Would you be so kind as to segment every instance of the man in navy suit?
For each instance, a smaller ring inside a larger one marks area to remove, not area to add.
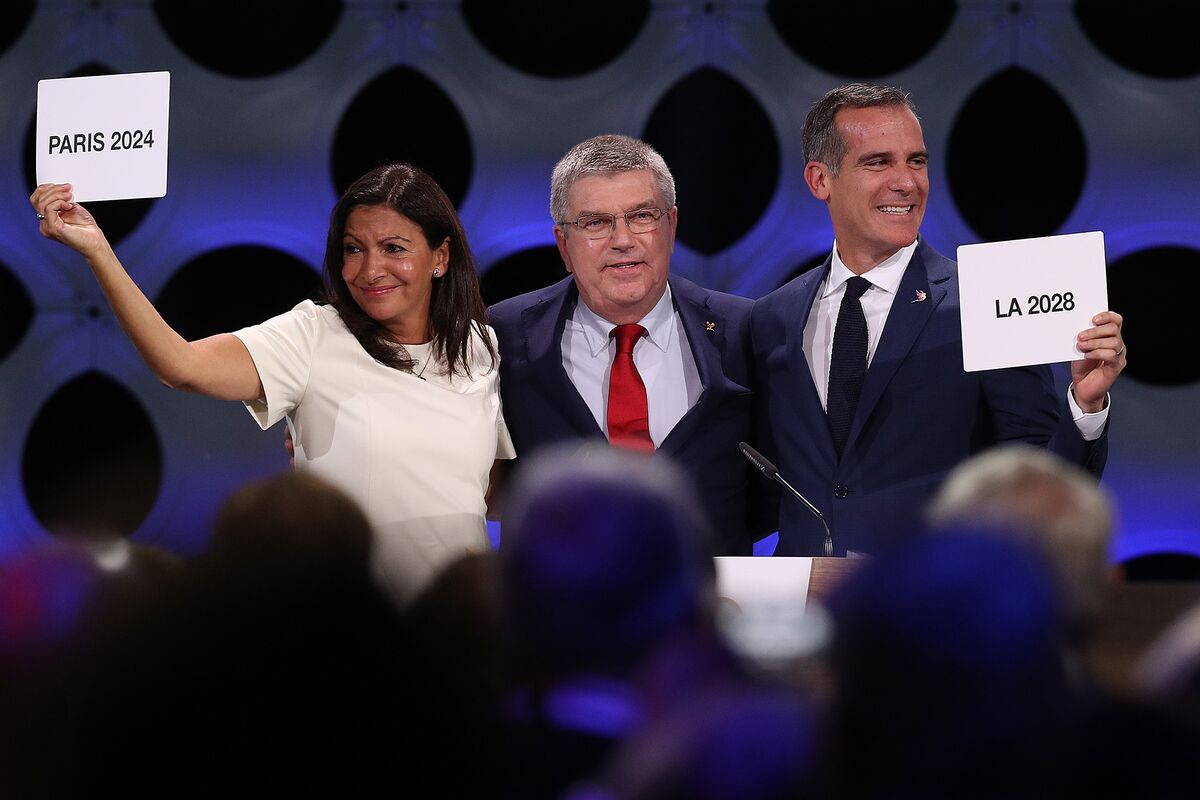
[[[555,239],[569,276],[555,285],[501,302],[490,308],[490,320],[500,344],[503,411],[520,460],[549,444],[563,441],[610,438],[615,443],[626,443],[625,434],[610,431],[610,388],[618,346],[613,336],[618,326],[642,326],[631,353],[637,374],[645,388],[640,426],[644,449],[675,460],[693,478],[717,532],[714,554],[750,554],[754,538],[775,528],[755,523],[761,503],[747,503],[747,490],[757,487],[736,444],[750,437],[752,408],[749,331],[751,300],[708,290],[668,272],[677,221],[674,181],[662,157],[645,143],[627,136],[598,136],[576,145],[558,163],[552,177],[551,202]]]
[[[948,471],[971,454],[999,441],[1024,441],[1044,446],[1099,475],[1106,457],[1107,392],[1126,363],[1120,315],[1105,310],[1076,339],[1086,358],[1071,364],[1072,385],[1064,397],[1056,397],[1051,372],[1044,366],[967,373],[963,371],[957,267],[918,236],[929,187],[926,148],[914,107],[905,93],[886,87],[856,84],[832,90],[810,110],[804,128],[805,180],[813,196],[827,204],[835,234],[834,249],[822,268],[804,274],[757,302],[752,319],[753,348],[769,434],[761,440],[785,478],[826,515],[833,536],[795,498],[785,497],[780,509],[780,539],[776,555],[814,555],[871,552],[916,529],[922,511]]]

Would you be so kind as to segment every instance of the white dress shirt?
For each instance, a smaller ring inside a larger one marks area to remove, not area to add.
[[[678,422],[697,401],[702,391],[699,375],[689,343],[673,304],[669,284],[659,301],[639,323],[649,332],[634,345],[634,363],[647,389],[649,432],[655,447],[659,447]],[[579,300],[565,326],[561,343],[562,363],[570,379],[594,416],[599,427],[607,435],[607,407],[611,367],[616,343],[608,334],[616,326],[592,311]]]
[[[835,240],[830,271],[817,296],[803,332],[804,352],[823,407],[827,404],[828,382],[835,327],[847,280],[855,275],[841,260]],[[868,343],[867,362],[869,367],[877,348],[899,285],[919,242],[915,241],[861,275],[871,284],[860,300],[868,328]],[[1068,388],[1067,399],[1075,423],[1086,442],[1098,439],[1107,419],[1109,405],[1107,397],[1103,410],[1093,413],[1084,413],[1074,399],[1072,389]]]

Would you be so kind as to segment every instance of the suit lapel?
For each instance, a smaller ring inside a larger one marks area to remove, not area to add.
[[[870,416],[890,381],[911,350],[919,335],[947,293],[943,284],[951,275],[950,262],[938,258],[923,242],[914,254],[899,285],[877,349],[866,375],[852,427],[847,442],[847,452]]]
[[[724,373],[721,363],[725,340],[725,320],[709,308],[707,291],[686,280],[672,277],[670,281],[672,296],[686,338],[679,345],[689,347],[696,365],[702,389],[701,394],[696,403],[675,425],[657,451],[671,455],[676,454],[691,437],[700,421],[706,417],[708,407],[719,401]]]
[[[552,399],[566,420],[583,437],[604,436],[589,408],[568,376],[562,364],[561,344],[566,321],[578,296],[573,277],[569,277],[549,288],[539,298],[539,302],[522,311],[522,324],[525,335],[525,358],[532,368],[531,372],[542,388],[546,396]]]
[[[831,268],[832,252],[820,268],[811,270],[798,278],[793,285],[794,298],[791,304],[798,310],[798,318],[794,325],[790,325],[788,332],[789,373],[795,376],[795,401],[801,404],[798,410],[803,418],[820,420],[824,435],[814,433],[814,439],[826,447],[831,458],[835,458],[833,441],[826,422],[826,413],[822,405],[819,392],[813,379],[811,368],[805,355],[803,336],[808,321],[820,290],[823,286]]]

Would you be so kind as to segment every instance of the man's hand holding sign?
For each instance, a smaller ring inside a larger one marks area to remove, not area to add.
[[[1122,316],[1108,308],[1103,235],[1097,232],[963,246],[958,249],[964,370],[970,371],[1070,361],[1074,400],[1085,414],[1103,410],[1108,392],[1125,365],[1126,350],[1121,336]]]

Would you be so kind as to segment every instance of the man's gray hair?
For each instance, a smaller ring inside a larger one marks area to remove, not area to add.
[[[927,511],[930,520],[934,525],[1000,530],[1017,535],[1043,556],[1058,580],[1070,622],[1086,629],[1095,623],[1106,601],[1113,513],[1109,499],[1089,473],[1042,449],[1021,443],[994,448],[970,459],[954,469]]]
[[[909,94],[898,88],[864,83],[853,83],[830,90],[809,109],[803,128],[802,139],[805,162],[817,161],[826,165],[834,176],[838,175],[841,162],[846,153],[846,144],[835,124],[835,116],[843,108],[903,107],[917,116],[917,110]]]
[[[675,184],[669,169],[661,155],[645,142],[628,136],[610,134],[593,137],[574,146],[562,157],[553,170],[551,188],[550,209],[553,220],[558,224],[567,221],[569,189],[579,178],[592,174],[610,175],[637,170],[648,170],[665,205],[664,211],[675,206]]]
[[[1196,605],[1178,617],[1154,641],[1142,657],[1135,673],[1137,686],[1146,696],[1192,715],[1200,715],[1200,605]]]

